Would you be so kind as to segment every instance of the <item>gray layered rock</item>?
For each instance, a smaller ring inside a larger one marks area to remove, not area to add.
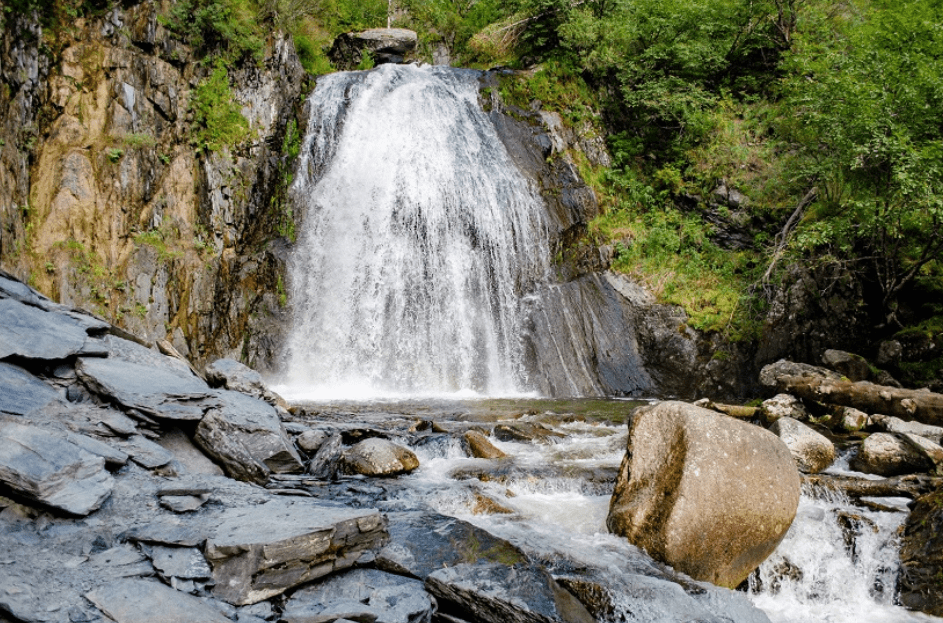
[[[606,520],[610,531],[623,536],[654,557],[697,579],[732,588],[740,584],[779,544],[794,519],[799,500],[800,478],[790,451],[780,439],[764,429],[681,402],[664,402],[635,410],[629,430],[628,451],[622,463]]]
[[[111,492],[115,480],[104,469],[105,459],[87,452],[69,441],[62,435],[32,426],[9,422],[0,422],[0,481],[30,498],[47,505],[75,515],[86,515],[98,509]]]
[[[348,70],[355,68],[360,64],[365,54],[369,53],[377,64],[386,63],[398,63],[403,62],[405,56],[415,49],[418,41],[417,33],[411,30],[396,28],[377,28],[360,32],[344,33],[336,38],[329,55],[332,61],[339,69]]]
[[[48,312],[12,299],[0,299],[0,360],[13,356],[29,359],[50,360],[60,360],[83,352],[88,336],[85,328],[66,314]]]
[[[34,410],[39,409],[60,398],[60,392],[35,377],[19,367],[8,363],[0,362],[0,386],[3,390],[0,394],[0,414],[23,415]]]
[[[558,585],[544,568],[534,564],[525,564],[510,566],[498,563],[479,563],[475,564],[463,564],[438,570],[426,577],[426,588],[438,601],[441,610],[465,619],[490,623],[593,623],[594,619],[580,602],[570,593]]]
[[[774,422],[770,429],[775,434],[784,442],[789,449],[800,471],[804,473],[817,473],[829,467],[834,461],[836,457],[835,447],[828,438],[802,423],[790,417],[783,417]]]
[[[140,435],[134,435],[123,441],[114,442],[118,448],[127,454],[130,458],[143,467],[150,469],[158,468],[166,465],[174,459],[174,455],[158,444]]]
[[[238,392],[220,391],[217,394],[220,407],[210,411],[198,425],[195,437],[196,443],[211,456],[220,461],[227,473],[233,478],[263,484],[271,473],[301,472],[304,468],[302,461],[284,429],[276,411],[271,405],[259,399]]]
[[[274,405],[279,402],[279,397],[267,387],[261,375],[256,371],[233,359],[223,358],[215,361],[205,368],[207,382],[213,387],[223,388],[244,393],[254,397],[262,399]]]
[[[367,551],[379,549],[388,539],[385,519],[375,510],[350,509],[322,504],[312,501],[274,500],[260,506],[227,510],[220,516],[215,535],[206,541],[205,554],[213,570],[214,596],[235,605],[244,605],[258,602],[281,593],[290,588],[352,565]]]
[[[167,580],[173,577],[188,580],[205,580],[210,578],[212,573],[208,563],[198,548],[155,546],[150,547],[150,558],[155,569]]]
[[[343,468],[349,473],[360,474],[370,476],[390,476],[410,472],[419,466],[418,458],[412,451],[386,440],[378,438],[369,438],[353,446],[345,451],[342,457]]]
[[[524,563],[528,560],[522,551],[507,541],[469,523],[456,518],[432,513],[410,512],[389,515],[389,526],[390,542],[377,554],[376,563],[379,568],[395,573],[423,579],[436,570],[464,563],[495,562],[510,564]]]
[[[153,417],[172,420],[197,421],[202,419],[206,411],[220,404],[214,392],[200,379],[188,373],[184,374],[168,368],[157,368],[113,358],[80,358],[76,366],[77,375],[89,389],[103,398],[114,402],[126,409],[136,410]]]
[[[318,479],[327,480],[333,478],[336,474],[339,468],[342,456],[343,441],[343,437],[339,432],[335,432],[321,443],[308,465],[306,472]]]
[[[852,468],[862,472],[884,476],[893,476],[927,471],[934,465],[912,445],[893,434],[889,433],[874,433],[865,439],[851,463]]]
[[[379,623],[429,623],[435,608],[434,602],[424,589],[421,581],[370,569],[356,569],[337,574],[301,589],[294,593],[286,605],[281,619],[287,623],[307,623],[313,620],[327,621],[337,619],[361,620],[369,619]]]
[[[830,369],[835,371],[852,381],[863,381],[868,380],[871,376],[871,370],[869,365],[865,359],[858,355],[844,351],[832,349],[829,349],[824,352],[822,359],[823,364]]]
[[[796,398],[789,394],[778,394],[772,398],[765,400],[762,404],[761,410],[764,420],[768,425],[783,417],[788,417],[800,421],[804,421],[808,419],[809,415],[803,404]]]
[[[135,579],[123,579],[100,587],[86,594],[86,598],[116,623],[232,623],[220,611],[202,600],[173,589],[153,580]]]

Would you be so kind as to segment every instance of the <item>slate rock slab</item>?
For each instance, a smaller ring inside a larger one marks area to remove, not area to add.
[[[91,391],[128,409],[135,409],[153,417],[172,420],[196,421],[201,420],[207,410],[220,404],[211,389],[199,378],[170,369],[154,367],[113,358],[80,358],[76,366],[78,376]]]
[[[435,609],[434,602],[425,590],[421,581],[370,569],[355,569],[331,576],[297,591],[287,603],[281,619],[287,623],[306,623],[315,619],[333,620],[337,618],[347,618],[351,620],[361,620],[367,617],[373,617],[376,623],[429,623]]]
[[[60,360],[80,353],[85,345],[88,338],[86,330],[69,315],[45,311],[12,299],[0,299],[0,360],[13,356],[41,360]]]
[[[280,398],[267,387],[262,377],[258,372],[235,360],[228,358],[223,358],[215,361],[205,368],[207,382],[213,387],[223,388],[243,393],[266,401],[276,405]]]
[[[570,593],[558,585],[544,568],[531,563],[511,566],[498,563],[461,564],[439,570],[426,577],[426,589],[435,596],[442,611],[467,619],[491,623],[593,623],[594,619],[580,602]]]
[[[56,400],[60,397],[60,393],[52,387],[41,381],[21,368],[12,364],[0,362],[0,414],[22,415],[43,407]]]
[[[0,480],[15,490],[39,502],[75,515],[87,515],[100,507],[102,503],[111,493],[115,481],[104,468],[105,458],[91,454],[68,440],[64,435],[32,426],[10,422],[0,422]]]
[[[169,547],[156,545],[150,547],[150,556],[153,565],[164,578],[175,577],[186,580],[205,580],[211,578],[211,570],[201,551],[194,547]]]
[[[423,579],[436,570],[465,563],[486,562],[496,562],[511,564],[526,562],[527,558],[521,550],[507,541],[499,538],[480,528],[462,520],[434,513],[408,512],[391,514],[389,520],[390,543],[377,554],[376,564],[379,568],[395,573]]]
[[[131,459],[143,467],[150,469],[154,469],[168,464],[174,459],[174,455],[163,447],[152,441],[151,441],[140,435],[134,435],[123,441],[118,441],[114,442],[119,449],[131,457]]]
[[[200,599],[172,589],[157,581],[138,579],[126,579],[116,581],[96,589],[86,594],[87,598],[106,615],[118,623],[232,623],[219,610]]]
[[[199,424],[195,437],[196,443],[211,456],[217,459],[231,478],[264,484],[271,473],[287,473],[304,471],[304,464],[284,429],[276,411],[271,405],[259,399],[237,392],[219,391],[217,395],[221,406],[208,412]]]
[[[214,596],[234,605],[252,604],[282,593],[289,588],[351,566],[368,550],[377,550],[385,544],[388,537],[385,518],[374,509],[352,509],[321,504],[312,500],[273,500],[257,506],[227,510],[219,517],[216,535],[206,541],[205,554],[213,570]]]

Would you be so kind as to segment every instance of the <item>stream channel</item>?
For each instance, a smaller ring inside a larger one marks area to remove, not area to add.
[[[421,466],[409,475],[353,486],[370,502],[387,512],[430,510],[464,520],[509,541],[556,574],[580,573],[607,587],[613,598],[607,622],[752,621],[742,610],[745,599],[764,611],[772,623],[898,623],[939,620],[895,605],[899,528],[906,521],[906,498],[874,498],[880,505],[899,509],[892,512],[859,507],[840,497],[819,497],[804,489],[795,521],[781,545],[738,592],[693,582],[683,585],[651,582],[664,568],[622,538],[608,533],[605,523],[610,497],[627,439],[625,417],[640,401],[589,399],[436,399],[363,402],[313,402],[302,399],[296,388],[278,387],[297,406],[295,419],[315,428],[320,423],[358,431],[377,431],[414,450]],[[472,427],[492,432],[488,439],[509,457],[498,461],[471,458],[459,439],[462,431]],[[844,456],[826,472],[864,476],[850,471]],[[500,430],[504,424],[524,433],[519,440],[516,433]]]

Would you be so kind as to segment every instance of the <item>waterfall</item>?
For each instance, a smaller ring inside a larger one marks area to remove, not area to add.
[[[291,188],[292,200],[303,212],[304,226],[290,264],[294,325],[288,339],[288,385],[306,396],[358,398],[411,394],[515,395],[530,390],[525,363],[523,298],[547,277],[550,253],[542,199],[517,169],[478,100],[478,72],[437,67],[385,65],[369,72],[344,72],[322,77],[308,101],[309,122],[297,176]]]

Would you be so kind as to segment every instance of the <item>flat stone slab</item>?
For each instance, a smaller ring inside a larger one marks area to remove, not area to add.
[[[433,601],[425,590],[421,581],[370,569],[356,569],[340,573],[298,590],[287,603],[281,620],[287,623],[306,623],[317,619],[331,620],[347,618],[353,620],[375,619],[375,623],[417,623],[430,621],[434,609]]]
[[[0,422],[0,480],[15,490],[34,500],[74,515],[86,515],[99,508],[112,491],[115,479],[104,469],[105,458],[91,454],[68,440],[64,435],[32,426],[10,422]]]
[[[70,316],[47,311],[10,299],[0,299],[0,360],[13,356],[41,360],[60,360],[82,352],[88,338],[86,330]]]
[[[118,403],[125,408],[138,410],[147,415],[162,419],[192,421],[201,420],[207,410],[220,404],[211,389],[200,379],[191,375],[112,358],[80,358],[76,366],[78,376],[92,392]]]
[[[138,579],[125,579],[116,581],[96,589],[86,594],[86,598],[117,623],[232,623],[219,610],[195,597],[170,588],[157,581]]]
[[[152,441],[140,435],[134,435],[123,441],[118,441],[114,442],[119,449],[129,455],[131,459],[143,467],[150,469],[154,469],[166,465],[174,459],[174,455],[163,447]]]
[[[175,577],[186,580],[203,580],[211,578],[211,570],[201,551],[197,548],[156,546],[150,548],[150,555],[153,566],[166,578]]]
[[[264,484],[271,473],[303,472],[304,466],[301,459],[283,427],[276,410],[266,401],[237,392],[223,390],[217,393],[220,407],[209,411],[199,424],[195,437],[196,443],[210,455],[220,461],[228,475],[236,479]]]
[[[213,569],[214,596],[235,605],[252,604],[279,594],[292,587],[353,565],[364,552],[381,548],[388,538],[385,519],[378,511],[329,506],[306,500],[273,500],[258,506],[227,510],[219,518],[215,536],[207,540],[204,553]]]
[[[390,543],[377,554],[376,564],[380,568],[394,573],[409,575],[423,580],[436,570],[465,563],[486,562],[500,562],[506,564],[514,564],[528,561],[526,555],[511,543],[465,521],[439,514],[411,512],[391,515],[389,519]]]
[[[544,568],[534,564],[508,566],[500,563],[476,563],[459,565],[438,570],[428,576],[425,583],[427,590],[435,596],[444,611],[471,620],[492,623],[593,623],[594,619],[575,597],[557,584]]]
[[[36,378],[21,368],[11,364],[0,362],[0,414],[22,415],[41,408],[58,399],[61,395],[57,390]]]

